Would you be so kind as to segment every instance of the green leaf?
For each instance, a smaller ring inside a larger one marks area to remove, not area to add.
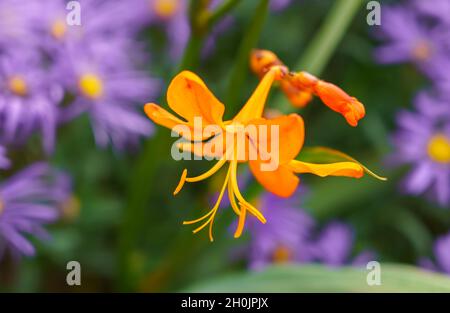
[[[317,265],[307,265],[303,266],[295,265],[277,266],[271,267],[262,272],[250,272],[234,274],[195,285],[184,291],[191,292],[450,292],[450,279],[446,276],[425,271],[411,266],[396,264],[381,264],[381,286],[368,286],[367,281],[367,275],[370,271],[363,268],[347,267],[335,269]]]

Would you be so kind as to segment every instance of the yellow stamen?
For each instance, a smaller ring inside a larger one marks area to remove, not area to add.
[[[66,24],[64,20],[59,19],[54,22],[51,27],[51,33],[54,38],[59,39],[63,38],[66,33],[67,29]]]
[[[179,0],[153,0],[153,8],[156,14],[161,18],[166,19],[171,17],[175,15],[175,14],[178,10],[179,6],[180,5]]]
[[[227,172],[227,174],[219,195],[217,200],[214,206],[207,214],[200,218],[195,220],[182,222],[185,226],[186,225],[197,223],[207,218],[209,219],[203,224],[199,227],[194,230],[193,232],[194,234],[200,231],[208,225],[209,225],[209,237],[211,242],[214,241],[212,230],[213,225],[215,216],[219,208],[221,202],[223,198],[225,190],[228,184],[231,169],[231,165]]]
[[[178,184],[174,192],[173,193],[174,196],[178,194],[181,190],[183,187],[186,180],[187,175],[187,171],[188,170],[184,169],[182,175]]]
[[[186,178],[186,181],[189,182],[198,182],[206,179],[210,177],[216,173],[227,161],[228,160],[224,157],[225,158],[220,159],[211,169],[204,173],[198,176],[194,177],[190,177]]]
[[[8,86],[10,90],[10,91],[19,96],[26,96],[27,92],[28,94],[28,89],[27,84],[24,79],[20,76],[13,76],[9,79]]]
[[[231,183],[229,183],[228,186],[228,194],[230,203],[232,208],[237,215],[240,215],[240,210],[237,203],[234,195],[233,190]]]
[[[267,223],[265,218],[259,210],[258,210],[248,202],[246,201],[240,192],[237,181],[236,172],[237,174],[237,160],[233,160],[232,162],[231,160],[231,171],[230,182],[232,186],[233,190],[233,192],[241,206],[241,215],[242,213],[242,206],[244,205],[246,209],[262,222],[263,224]],[[236,151],[235,154],[236,156]]]
[[[79,81],[79,87],[82,93],[87,97],[92,99],[96,99],[100,98],[103,94],[103,83],[101,79],[96,75],[91,73],[86,74],[82,75]]]
[[[273,253],[272,258],[273,262],[276,263],[285,263],[289,261],[290,261],[291,257],[292,254],[290,250],[284,246],[278,246]]]
[[[247,209],[245,205],[242,205],[240,202],[241,208],[241,209],[239,217],[238,225],[234,235],[234,238],[239,238],[242,234],[245,225],[246,215]]]
[[[434,161],[439,163],[450,164],[450,139],[446,136],[442,134],[437,134],[431,138],[428,144],[428,151],[427,151],[430,158]]]

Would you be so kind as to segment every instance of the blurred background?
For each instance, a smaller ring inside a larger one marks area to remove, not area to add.
[[[450,0],[371,1],[355,0],[217,0],[135,0],[119,1],[0,0],[0,121],[1,165],[0,206],[0,291],[38,292],[59,291],[111,292],[116,291],[158,292],[188,290],[307,291],[366,290],[365,273],[360,282],[356,277],[372,259],[386,265],[387,290],[409,290],[411,284],[401,285],[402,278],[416,281],[425,291],[450,290],[450,211],[450,17]],[[389,180],[384,183],[369,176],[359,179],[302,175],[300,189],[291,199],[280,199],[263,191],[242,166],[243,193],[268,216],[267,226],[250,219],[241,239],[233,239],[234,218],[230,208],[223,206],[215,219],[215,241],[211,243],[205,231],[193,236],[191,227],[181,225],[207,211],[219,188],[225,173],[200,183],[186,185],[178,196],[171,196],[184,168],[199,174],[212,165],[206,161],[175,161],[169,156],[173,141],[168,130],[152,124],[143,113],[143,104],[153,101],[166,108],[165,93],[171,78],[184,68],[196,72],[226,106],[226,118],[235,115],[259,82],[247,64],[252,48],[270,49],[294,71],[305,70],[339,86],[366,105],[366,116],[355,129],[316,99],[301,111],[290,105],[279,89],[274,87],[267,105],[271,112],[299,112],[306,122],[306,146],[326,146],[346,152]],[[74,260],[82,265],[82,286],[68,287],[66,263]],[[381,5],[381,25],[368,25],[368,14],[377,8],[376,2]]]

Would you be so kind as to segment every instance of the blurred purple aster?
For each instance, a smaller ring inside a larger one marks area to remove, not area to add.
[[[447,23],[445,24],[450,24],[450,1],[446,0],[435,0],[429,1],[417,0],[413,0],[413,6],[421,15],[429,17],[434,19],[438,22]]]
[[[62,100],[63,94],[63,88],[52,79],[51,71],[42,69],[42,61],[38,55],[22,50],[0,54],[0,137],[3,143],[10,144],[22,144],[33,132],[38,132],[42,134],[44,147],[47,152],[51,152],[54,146],[56,126],[57,126],[57,105]]]
[[[304,195],[304,191],[300,190],[290,198],[281,198],[269,193],[265,193],[261,196],[259,206],[267,219],[267,224],[262,224],[254,220],[250,220],[248,230],[251,236],[248,252],[249,267],[258,270],[272,263],[320,263],[330,266],[336,266],[353,265],[357,266],[364,265],[376,255],[367,249],[352,259],[354,233],[351,227],[341,222],[336,221],[330,222],[319,233],[312,217],[299,207],[300,200]]]
[[[429,258],[421,258],[418,263],[422,267],[429,270],[433,271],[440,272],[450,275],[450,233],[442,236],[437,239],[433,246],[434,258],[435,261]]]
[[[41,163],[36,163],[0,184],[0,259],[8,247],[14,257],[19,257],[20,255],[31,256],[35,254],[35,249],[25,235],[36,237],[41,240],[49,240],[49,235],[43,226],[57,220],[59,216],[59,205],[68,198],[70,191],[70,180],[66,175],[51,168],[47,164]]]
[[[12,0],[2,0],[0,3],[0,49],[2,49],[6,46],[8,47],[22,45],[28,45],[37,43],[38,39],[31,34],[32,26],[32,21],[31,17],[39,8],[38,3],[34,1]]]
[[[135,20],[135,24],[140,25],[141,27],[149,25],[152,26],[161,26],[167,34],[168,40],[170,47],[170,54],[174,59],[178,59],[182,54],[190,36],[190,28],[188,14],[188,0],[132,0],[132,6],[137,14]]]
[[[400,165],[407,164],[413,167],[404,182],[404,189],[408,194],[418,195],[427,193],[438,202],[443,205],[448,205],[450,202],[450,106],[448,101],[435,95],[425,92],[421,92],[416,98],[415,102],[416,112],[407,111],[403,111],[398,114],[397,122],[399,130],[393,135],[393,141],[395,148],[395,152],[390,161],[395,165]]]
[[[423,20],[421,15],[413,6],[407,5],[397,5],[393,6],[383,6],[381,18],[381,25],[376,34],[385,41],[384,45],[376,50],[375,55],[377,60],[381,63],[395,63],[412,62],[425,74],[432,78],[435,76],[435,70],[442,66],[441,61],[448,57],[450,44],[450,30],[448,26],[438,25],[431,26],[430,24]]]
[[[67,50],[75,46],[86,52],[97,52],[101,50],[109,55],[103,62],[113,59],[112,63],[119,58],[129,60],[132,52],[134,57],[140,55],[134,55],[136,48],[136,41],[133,37],[136,28],[135,24],[136,12],[130,9],[129,4],[124,1],[105,1],[99,0],[81,1],[81,25],[71,25],[67,24],[66,19],[68,12],[65,0],[55,0],[42,3],[40,9],[36,11],[32,17],[33,23],[33,29],[37,36],[41,38],[40,45],[49,55],[52,59],[59,58],[63,59],[67,58]],[[40,3],[43,1],[37,0],[32,0]]]
[[[308,243],[309,236],[314,226],[314,221],[307,213],[299,208],[301,192],[298,192],[290,198],[281,198],[269,193],[264,193],[260,198],[259,207],[267,220],[267,224],[262,224],[258,221],[252,219],[248,221],[248,230],[251,236],[248,257],[250,267],[255,270],[260,269],[272,263],[297,262],[306,262],[311,261],[313,256]]]
[[[113,59],[114,55],[104,54],[102,50],[96,53],[88,53],[75,49],[68,51],[68,57],[61,68],[66,68],[60,72],[66,76],[60,78],[65,81],[66,86],[77,96],[75,100],[62,114],[64,121],[72,118],[84,112],[89,113],[96,141],[99,146],[104,147],[110,142],[118,149],[122,149],[129,145],[136,144],[140,136],[149,136],[152,132],[152,124],[140,113],[135,110],[141,108],[143,103],[152,99],[156,94],[159,82],[149,77],[148,74],[131,68],[129,63],[121,59]],[[108,63],[103,61],[108,58]],[[109,65],[115,63],[114,67]]]
[[[337,221],[332,221],[324,227],[315,240],[311,244],[315,261],[321,263],[331,266],[343,266],[348,264],[355,265],[366,265],[369,261],[373,259],[375,255],[370,251],[364,251],[352,259],[351,256],[353,248],[354,237],[354,233],[351,227],[344,223]]]

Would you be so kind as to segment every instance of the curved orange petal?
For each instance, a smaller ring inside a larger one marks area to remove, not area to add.
[[[183,71],[174,78],[170,84],[167,93],[167,100],[170,108],[189,122],[193,123],[195,117],[201,117],[202,119],[203,126],[213,124],[218,125],[222,125],[222,118],[224,113],[225,107],[213,94],[207,87],[203,81],[195,74],[189,71]]]
[[[300,181],[298,177],[288,168],[284,166],[279,166],[277,170],[273,171],[265,171],[261,170],[261,162],[257,161],[249,161],[249,165],[252,172],[254,176],[261,185],[267,190],[278,196],[283,197],[288,197],[292,195],[295,191]]]
[[[341,176],[357,178],[361,178],[364,174],[364,168],[360,164],[352,162],[341,162],[325,164],[321,164],[309,163],[296,160],[292,160],[289,164],[289,168],[290,168],[296,173],[309,173],[317,175],[321,177],[332,176]]]
[[[172,129],[178,125],[184,125],[192,128],[187,122],[180,119],[161,107],[156,104],[152,103],[148,103],[144,105],[144,110],[146,114],[151,120],[157,124],[167,128]]]
[[[271,68],[263,78],[247,102],[237,115],[233,119],[233,121],[246,125],[250,120],[261,117],[263,112],[266,101],[271,87],[277,74],[277,70],[272,70]]]
[[[303,119],[297,114],[291,114],[269,119],[264,119],[262,118],[253,120],[246,126],[255,125],[257,137],[252,134],[249,135],[252,142],[256,146],[259,153],[259,158],[269,161],[267,158],[277,152],[278,156],[279,164],[284,164],[295,158],[299,153],[304,143],[304,138],[305,132]],[[278,136],[274,138],[274,136],[278,130]],[[272,152],[272,146],[276,150]],[[265,156],[267,152],[269,155]]]

